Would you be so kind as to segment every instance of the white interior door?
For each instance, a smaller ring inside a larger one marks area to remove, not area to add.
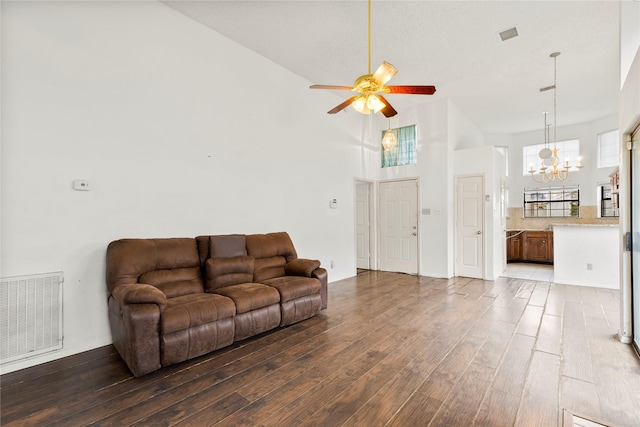
[[[359,269],[371,269],[371,183],[363,181],[356,181],[355,221],[356,259],[356,267]]]
[[[484,206],[483,197],[484,189],[483,176],[456,177],[456,275],[475,278],[483,278],[484,252]]]
[[[379,184],[379,270],[418,274],[418,180],[406,180],[398,181],[383,182]]]

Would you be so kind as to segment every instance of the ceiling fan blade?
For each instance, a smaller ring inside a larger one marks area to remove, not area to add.
[[[389,90],[388,92],[385,90],[386,93],[395,94],[403,94],[426,95],[430,95],[435,94],[436,90],[435,86],[424,86],[407,85],[403,86],[386,86]]]
[[[328,85],[313,85],[309,87],[312,89],[323,89],[342,90],[350,90],[354,89],[350,86],[346,86]]]
[[[329,111],[328,110],[328,114],[334,114],[342,110],[352,104],[358,97],[358,95],[352,97],[335,107]]]
[[[385,104],[385,107],[384,107],[380,110],[385,117],[389,118],[394,116],[398,113],[383,96],[379,95],[376,96]]]
[[[383,62],[378,68],[372,76],[371,81],[376,83],[379,86],[384,86],[392,77],[396,75],[398,71],[394,66],[384,60]]]

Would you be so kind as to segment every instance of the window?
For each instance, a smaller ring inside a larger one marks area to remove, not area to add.
[[[559,187],[543,189],[537,188],[524,190],[524,208],[523,210],[525,218],[553,217],[579,217],[579,189],[576,185],[572,187]]]
[[[612,191],[611,184],[603,184],[598,186],[598,199],[599,205],[598,216],[603,218],[608,217],[619,217],[619,211],[616,206],[613,202],[612,197]]]
[[[610,131],[598,134],[598,168],[611,167],[619,165],[619,130]]]
[[[529,171],[532,165],[535,170],[540,168],[541,159],[539,156],[539,151],[545,147],[545,143],[531,145],[523,146],[523,176],[530,175]],[[575,164],[580,154],[580,141],[576,139],[574,140],[558,141],[555,145],[558,151],[561,162],[568,158],[571,164]],[[546,146],[553,149],[555,143],[550,143]]]
[[[417,164],[417,148],[416,125],[411,125],[403,127],[391,129],[395,136],[398,142],[395,148],[386,151],[381,144],[381,168],[387,167],[413,164]],[[383,136],[386,130],[382,132]]]

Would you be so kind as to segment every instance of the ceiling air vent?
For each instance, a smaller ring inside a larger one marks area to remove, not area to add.
[[[516,27],[512,27],[501,32],[499,34],[502,41],[506,41],[507,40],[518,36],[517,28]]]

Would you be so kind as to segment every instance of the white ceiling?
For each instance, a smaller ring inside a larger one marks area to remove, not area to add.
[[[388,95],[387,99],[401,115],[403,110],[414,104],[449,98],[482,130],[489,133],[515,133],[543,129],[543,111],[553,110],[553,90],[540,93],[539,89],[553,84],[553,59],[548,55],[556,50],[562,53],[557,59],[557,110],[558,126],[595,120],[617,112],[620,83],[619,48],[619,1],[381,1],[373,0],[372,5],[372,73],[384,59],[400,70],[389,84],[436,85],[437,91],[434,96]],[[351,85],[357,77],[367,73],[367,2],[363,0],[341,1],[195,1],[184,0],[162,2],[299,75],[314,84]],[[318,105],[318,114],[324,113],[348,97],[351,93],[336,91],[335,105]],[[517,27],[519,37],[502,42],[498,33],[513,26]]]

